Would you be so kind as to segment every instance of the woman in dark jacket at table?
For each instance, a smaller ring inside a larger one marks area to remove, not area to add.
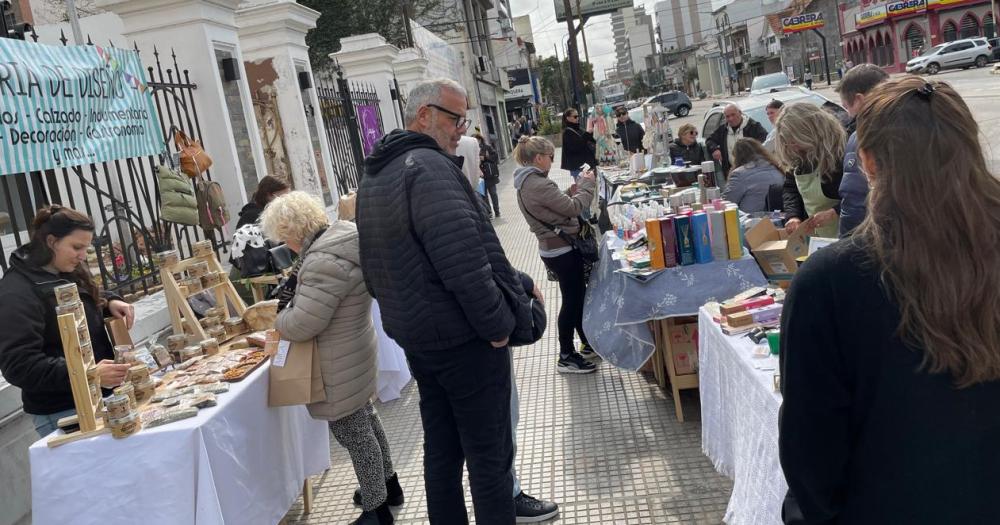
[[[785,524],[921,525],[998,523],[1000,484],[1000,292],[1000,181],[990,172],[979,138],[980,130],[968,106],[948,84],[907,76],[886,82],[870,92],[857,119],[858,154],[871,187],[867,217],[853,235],[813,254],[796,273],[783,309],[780,358],[783,399],[779,423],[780,462],[789,488],[782,512]]]
[[[0,331],[0,372],[7,381],[20,389],[24,411],[33,416],[35,428],[42,437],[55,430],[57,421],[76,412],[56,312],[55,287],[71,283],[76,284],[85,313],[95,362],[102,388],[110,388],[121,385],[130,364],[115,364],[113,346],[103,323],[106,315],[125,320],[129,329],[134,321],[134,308],[117,296],[99,291],[86,264],[87,250],[93,240],[94,225],[90,218],[70,208],[54,205],[39,210],[32,223],[30,242],[17,249],[10,257],[10,266],[0,283],[0,308],[6,328]]]
[[[394,523],[389,506],[402,505],[404,496],[392,463],[389,447],[381,421],[371,401],[376,389],[377,341],[371,314],[371,298],[365,285],[360,263],[358,232],[355,224],[347,221],[330,222],[320,201],[305,192],[295,191],[274,199],[261,216],[262,228],[269,238],[286,243],[300,258],[289,281],[294,283],[294,296],[276,318],[275,327],[285,341],[300,342],[315,340],[326,399],[306,406],[314,419],[326,420],[334,438],[349,452],[360,487],[354,498],[362,507],[364,513],[350,525],[385,525]]]
[[[808,103],[794,103],[784,107],[775,124],[776,156],[789,170],[786,176],[783,191],[784,210],[786,217],[786,229],[790,234],[800,227],[805,227],[809,235],[828,238],[839,238],[839,189],[843,174],[842,166],[846,141],[846,134],[842,124],[828,111]]]
[[[574,107],[564,111],[562,120],[563,128],[562,141],[561,168],[570,172],[575,183],[581,173],[580,169],[583,164],[588,164],[593,168],[597,167],[596,154],[596,141],[589,126],[585,131],[581,130],[579,113]]]
[[[676,158],[681,158],[686,162],[693,166],[698,166],[703,162],[709,160],[703,146],[697,142],[698,133],[696,127],[691,124],[684,124],[679,129],[678,136],[674,141],[670,143],[670,160],[672,164]]]

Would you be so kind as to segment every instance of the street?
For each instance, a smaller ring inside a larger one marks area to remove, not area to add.
[[[980,69],[954,70],[944,71],[934,76],[925,76],[926,79],[948,82],[961,94],[979,123],[986,156],[991,162],[990,167],[994,173],[1000,172],[1000,106],[997,102],[1000,98],[1000,75],[991,75],[992,66]],[[675,134],[680,126],[687,123],[692,123],[701,131],[705,111],[720,100],[733,100],[730,97],[699,100],[693,99],[694,106],[687,117],[671,119],[670,123]],[[824,83],[814,85],[815,91],[839,104],[839,96],[834,90],[836,83],[829,87]],[[897,73],[894,78],[902,75]]]

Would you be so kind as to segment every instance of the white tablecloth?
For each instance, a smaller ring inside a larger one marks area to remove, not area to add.
[[[377,301],[372,301],[372,319],[377,333],[378,349],[377,395],[380,402],[385,403],[399,398],[402,390],[410,381],[412,377],[404,351],[397,343],[386,334],[382,325],[380,311]]]
[[[220,405],[201,410],[197,417],[150,429],[118,441],[107,434],[49,449],[44,438],[30,448],[33,521],[36,525],[61,524],[111,524],[144,525],[209,524],[272,525],[280,521],[301,492],[304,479],[330,468],[329,433],[326,422],[311,419],[304,406],[272,408],[267,407],[268,368],[266,364],[218,398]]]
[[[781,524],[781,505],[788,488],[779,462],[778,441],[778,413],[782,397],[773,391],[773,375],[778,367],[778,357],[756,358],[751,354],[755,343],[745,336],[735,337],[726,336],[705,310],[701,309],[699,316],[699,371],[703,451],[713,462],[717,470],[735,481],[724,521],[729,525],[760,524],[764,525]],[[760,370],[758,366],[771,367],[775,370]]]

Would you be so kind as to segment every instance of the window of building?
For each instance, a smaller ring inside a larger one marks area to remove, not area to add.
[[[970,38],[978,36],[981,36],[979,24],[978,20],[971,13],[967,13],[961,20],[961,38]]]
[[[886,35],[884,40],[884,44],[886,63],[885,65],[891,66],[895,64],[895,43],[890,35]]]
[[[991,14],[987,14],[983,19],[983,35],[989,37],[996,37],[997,35],[994,16]]]
[[[942,35],[945,42],[950,42],[954,41],[958,39],[958,32],[957,27],[953,21],[947,21],[944,25],[942,31]]]
[[[904,48],[906,52],[907,57],[913,58],[919,55],[922,51],[925,44],[925,38],[923,30],[917,24],[911,24],[905,32]]]

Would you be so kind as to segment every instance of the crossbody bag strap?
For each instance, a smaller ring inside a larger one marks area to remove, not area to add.
[[[554,233],[564,241],[572,245],[573,237],[564,231],[546,222],[539,219],[529,211],[521,196],[521,190],[518,188],[517,197],[522,208],[527,215]]]

